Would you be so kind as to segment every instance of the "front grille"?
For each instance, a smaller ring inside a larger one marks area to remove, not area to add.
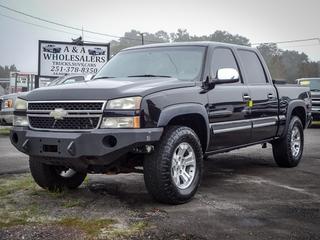
[[[28,106],[28,110],[33,111],[51,111],[57,108],[66,110],[81,111],[100,111],[102,110],[103,102],[43,102],[39,103],[29,103]]]
[[[96,102],[90,101],[79,101],[73,102],[69,101],[65,102],[61,101],[56,101],[52,102],[29,102],[27,115],[29,120],[29,125],[31,129],[35,129],[37,130],[41,129],[45,130],[62,131],[82,130],[82,131],[95,129],[99,127],[99,123],[102,116],[103,109],[105,101]],[[62,113],[61,117],[58,113]]]
[[[93,129],[97,128],[99,121],[99,117],[75,117],[67,118],[56,120],[52,117],[29,117],[29,123],[31,127],[31,128],[40,129],[51,129],[72,130],[86,130]]]

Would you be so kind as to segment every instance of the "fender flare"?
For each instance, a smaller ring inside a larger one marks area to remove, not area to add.
[[[203,105],[194,103],[186,103],[184,104],[178,104],[169,106],[163,109],[160,115],[157,126],[160,127],[165,127],[169,123],[171,119],[176,118],[174,117],[190,114],[198,114],[202,116],[205,122],[206,126],[206,132],[207,136],[206,143],[206,149],[202,149],[205,153],[208,148],[208,147],[210,140],[210,132],[208,114],[206,109]]]
[[[289,104],[287,109],[286,118],[285,128],[280,138],[284,138],[288,130],[293,110],[297,107],[302,107],[304,110],[304,119],[300,119],[305,129],[306,125],[307,117],[307,111],[306,107],[305,102],[300,99],[296,99],[298,100],[292,100]]]

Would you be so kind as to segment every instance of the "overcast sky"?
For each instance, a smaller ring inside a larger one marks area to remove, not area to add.
[[[41,0],[0,0],[0,66],[15,64],[18,70],[25,72],[38,72],[38,40],[46,40],[71,42],[71,38],[76,38],[82,35],[82,31],[74,30],[36,19],[39,18],[71,27],[120,37],[134,29],[141,32],[155,33],[161,29],[168,33],[177,32],[178,28],[186,29],[193,36],[209,35],[218,30],[226,31],[234,35],[238,34],[249,39],[252,44],[258,43],[292,41],[288,43],[279,43],[278,47],[284,50],[292,50],[306,53],[311,61],[320,61],[320,35],[319,18],[320,0],[314,0],[268,0],[264,1],[250,0],[159,0]],[[84,33],[84,41],[107,42],[119,39],[113,37]],[[3,6],[16,10],[17,12],[1,7]],[[27,16],[32,14],[35,18]],[[309,40],[307,41],[294,41],[296,40]]]

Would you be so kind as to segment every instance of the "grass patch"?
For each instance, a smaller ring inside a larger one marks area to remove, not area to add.
[[[26,190],[33,188],[35,188],[36,184],[31,175],[30,174],[27,178],[19,179],[14,177],[9,179],[7,176],[4,176],[4,177],[0,179],[0,196],[7,196],[7,195],[12,193],[23,189]]]
[[[69,217],[55,222],[55,224],[70,227],[75,227],[80,229],[91,236],[92,238],[98,235],[103,228],[108,229],[109,225],[115,223],[116,223],[116,221],[112,219],[94,219],[86,221],[81,219],[78,217]]]
[[[140,222],[132,224],[131,228],[134,230],[138,231],[145,230],[149,228],[148,226],[148,222],[144,221],[140,221]]]
[[[6,129],[0,129],[0,135],[9,135],[10,133],[10,129],[8,128],[4,128]]]
[[[72,208],[70,207],[80,206],[82,203],[82,199],[80,199],[76,201],[70,201],[67,203],[62,204],[63,207]]]
[[[46,189],[46,195],[51,197],[58,198],[67,198],[68,194],[68,188],[65,186],[61,187],[56,187],[52,190]]]

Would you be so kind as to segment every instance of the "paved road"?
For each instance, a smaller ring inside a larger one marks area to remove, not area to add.
[[[50,201],[50,210],[46,212],[46,207],[41,208],[48,219],[61,214],[69,214],[87,218],[118,218],[119,224],[128,225],[132,222],[145,221],[152,227],[148,234],[159,239],[198,239],[320,239],[320,153],[319,142],[320,128],[310,128],[305,131],[305,146],[304,153],[301,163],[295,168],[281,168],[276,165],[273,159],[271,145],[266,149],[257,146],[212,156],[204,163],[205,168],[202,184],[195,197],[192,201],[186,204],[175,206],[157,203],[149,196],[145,188],[142,175],[134,174],[110,176],[89,174],[89,181],[82,184],[78,191],[70,192],[70,199],[74,200],[81,198],[82,206],[63,210],[54,210],[54,199]],[[0,137],[1,171],[12,171],[14,163],[23,168],[21,164],[27,162],[25,156],[20,154],[10,146],[8,137]],[[29,196],[31,202],[38,201],[42,207],[48,201],[48,197]],[[4,170],[2,166],[7,166],[9,170]],[[12,153],[3,155],[4,151]],[[60,201],[56,207],[61,208]]]
[[[0,166],[1,164],[0,171],[0,176],[1,174],[10,173],[22,173],[29,172],[28,160],[28,156],[20,152],[13,147],[10,141],[9,136],[4,135],[0,135]]]

